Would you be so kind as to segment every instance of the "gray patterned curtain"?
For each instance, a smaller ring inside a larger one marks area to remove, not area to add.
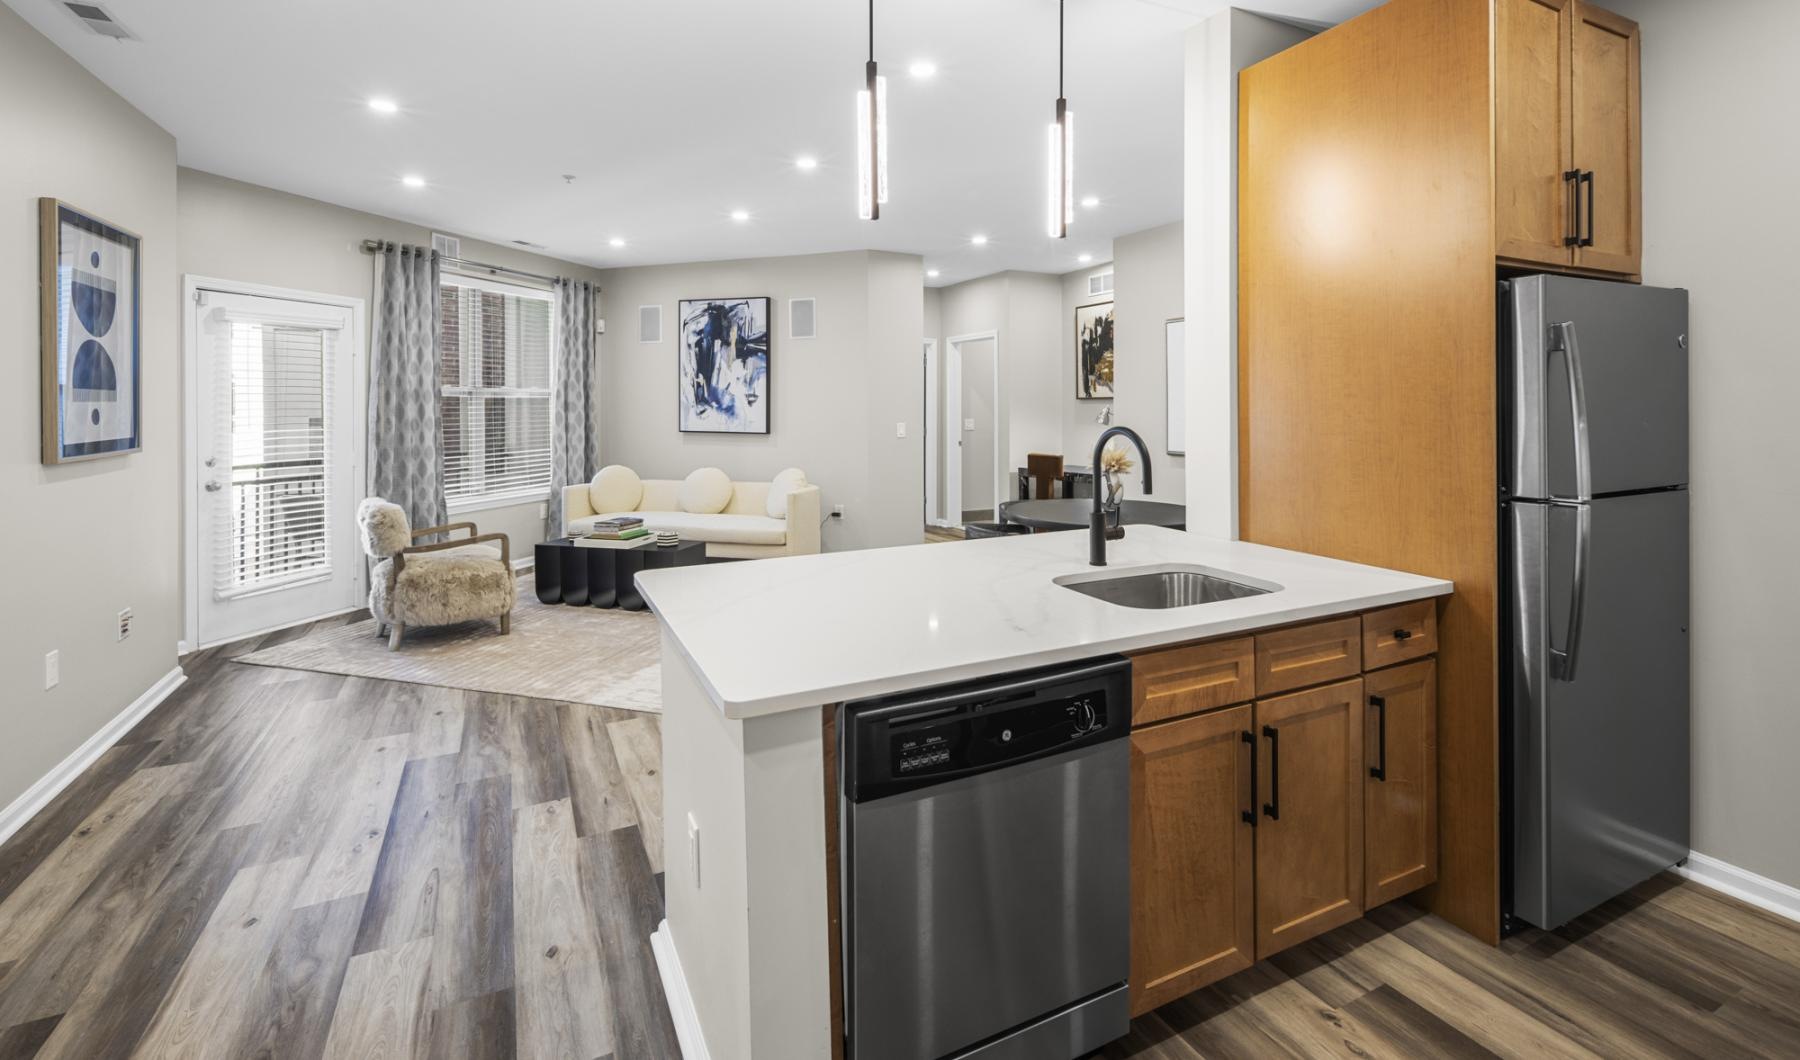
[[[551,423],[552,489],[547,508],[546,537],[560,537],[563,531],[562,488],[589,481],[597,471],[598,447],[594,421],[595,336],[593,284],[564,278],[557,281],[557,346],[552,366],[552,412]]]
[[[372,336],[367,419],[370,493],[402,507],[414,529],[441,525],[448,521],[443,478],[437,357],[439,269],[438,252],[425,248],[387,243],[376,254],[376,309]]]

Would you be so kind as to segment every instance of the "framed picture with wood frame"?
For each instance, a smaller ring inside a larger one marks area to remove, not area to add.
[[[44,464],[58,464],[135,452],[141,448],[140,313],[140,237],[54,198],[40,198],[41,459]]]

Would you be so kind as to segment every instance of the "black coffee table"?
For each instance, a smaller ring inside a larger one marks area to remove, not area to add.
[[[578,545],[570,538],[557,538],[535,545],[535,579],[537,596],[542,603],[643,610],[646,606],[633,581],[640,570],[696,565],[705,561],[705,543],[686,540],[672,546],[659,546],[650,541],[627,542],[597,546]]]

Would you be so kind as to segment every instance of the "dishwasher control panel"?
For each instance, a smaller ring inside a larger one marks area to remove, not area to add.
[[[908,701],[882,700],[846,705],[845,789],[858,801],[997,767],[1006,763],[1047,756],[1124,734],[1129,725],[1129,666],[1123,659],[1088,665],[1075,672],[1051,672],[920,696]]]

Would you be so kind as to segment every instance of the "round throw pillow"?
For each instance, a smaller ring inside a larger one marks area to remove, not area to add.
[[[730,501],[733,493],[733,485],[728,475],[720,469],[709,467],[695,470],[683,481],[678,494],[682,509],[688,513],[701,514],[716,514],[724,510]]]
[[[767,497],[766,510],[769,517],[783,519],[787,517],[789,496],[793,491],[806,485],[805,473],[799,468],[788,468],[776,474],[773,479]]]
[[[610,465],[601,469],[595,476],[589,486],[590,504],[595,514],[603,514],[634,511],[640,502],[643,491],[642,480],[631,468],[620,465]]]

